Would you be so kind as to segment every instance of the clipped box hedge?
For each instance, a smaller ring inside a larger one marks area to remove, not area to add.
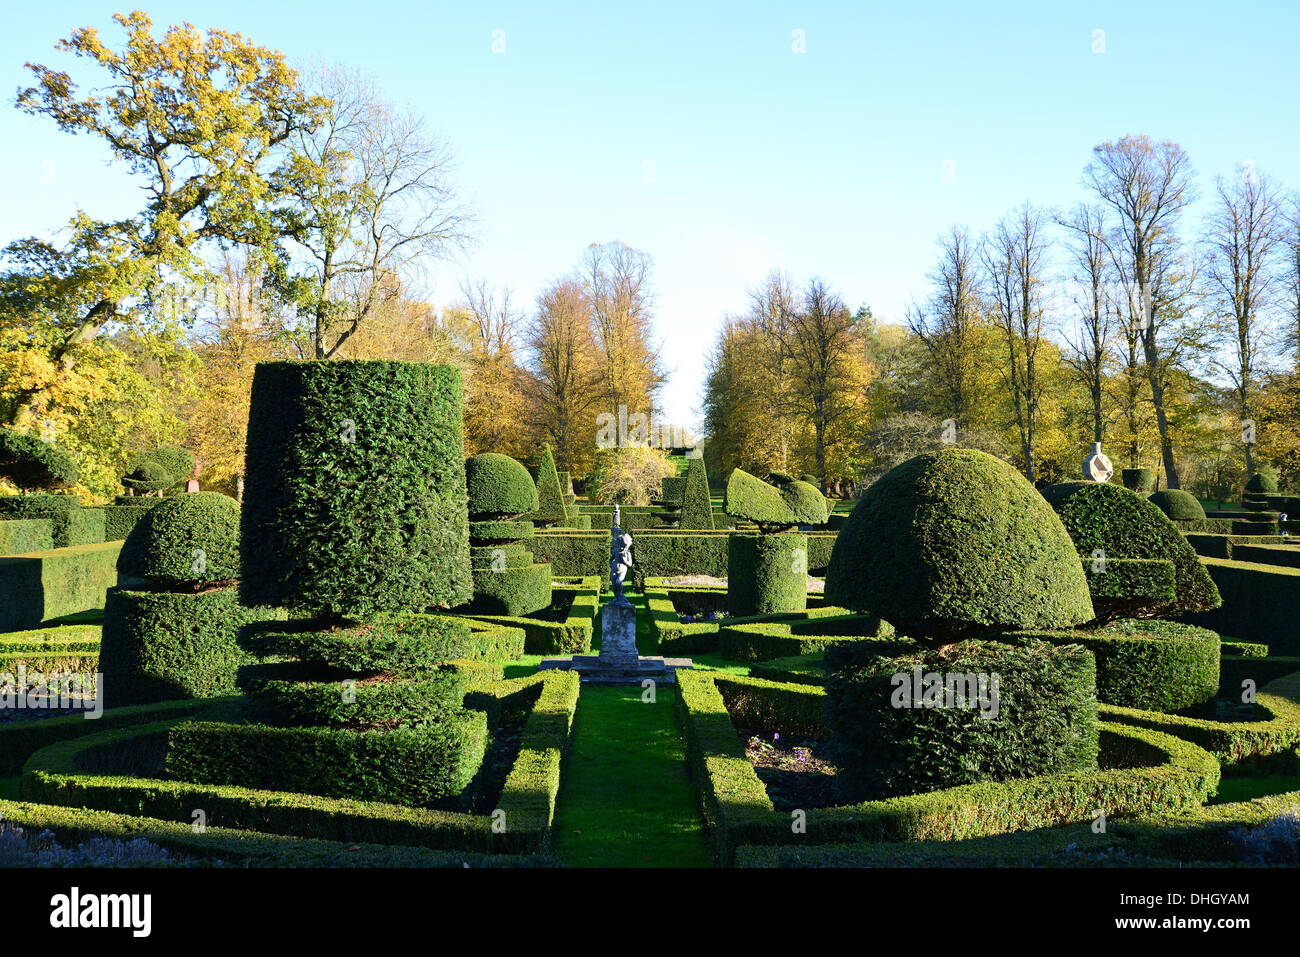
[[[1182,738],[1208,751],[1226,765],[1253,758],[1294,750],[1300,742],[1300,672],[1293,672],[1269,682],[1258,691],[1256,701],[1259,720],[1225,722],[1105,705],[1099,709],[1103,720],[1139,726]]]
[[[103,607],[106,593],[117,581],[116,563],[122,543],[112,542],[46,550],[15,556],[0,557],[0,633],[38,627],[44,622]]]
[[[125,540],[133,528],[151,509],[166,500],[161,498],[139,498],[140,504],[119,504],[100,506],[105,516],[104,541],[118,541]]]
[[[737,847],[748,844],[816,844],[847,841],[882,841],[955,840],[1088,821],[1099,807],[1111,818],[1196,808],[1215,792],[1219,779],[1219,762],[1205,750],[1169,734],[1118,724],[1100,723],[1100,770],[1043,775],[1002,782],[987,782],[854,805],[806,811],[805,833],[794,833],[789,815],[776,812],[763,784],[749,761],[713,675],[689,670],[678,674],[679,692],[675,699],[686,745],[688,765],[699,792],[703,812],[720,863],[731,864]]]
[[[1080,644],[1094,653],[1097,665],[1097,696],[1102,703],[1154,711],[1171,712],[1206,703],[1216,697],[1219,685],[1220,639],[1216,633],[1207,629],[1176,622],[1123,619],[1094,630],[1030,631],[1010,632],[1004,637],[1012,641],[1039,640],[1058,645]]]
[[[19,632],[0,634],[0,671],[15,673],[21,665],[29,672],[93,674],[98,671],[101,626],[84,624],[59,626]]]
[[[238,644],[240,629],[252,622],[283,620],[286,614],[280,609],[248,608],[240,605],[236,588],[223,588],[199,592],[140,591],[114,587],[107,594],[100,651],[100,670],[104,676],[103,692],[107,705],[134,705],[166,700],[223,696],[236,692],[238,670],[252,659]]]
[[[9,823],[38,832],[52,830],[60,841],[85,841],[96,838],[126,842],[143,839],[187,861],[197,860],[223,866],[321,868],[444,868],[557,867],[555,859],[538,854],[514,855],[464,851],[441,851],[418,847],[333,841],[274,834],[262,834],[232,828],[208,827],[196,834],[191,821],[175,821],[109,812],[0,800],[0,816]]]
[[[1225,559],[1205,558],[1204,563],[1224,600],[1222,606],[1212,611],[1183,616],[1182,620],[1217,631],[1227,638],[1267,644],[1272,655],[1300,655],[1300,617],[1295,612],[1300,606],[1300,569]]]
[[[478,711],[455,711],[415,728],[402,727],[377,730],[350,730],[332,727],[291,728],[198,721],[179,724],[169,732],[166,765],[167,777],[202,784],[220,784],[425,807],[458,798],[479,769],[487,746],[487,715]]]
[[[25,496],[0,496],[0,520],[20,520],[43,519],[51,523],[52,548],[62,548],[103,543],[105,539],[105,515],[100,507],[83,507],[75,496],[64,494],[34,494]]]
[[[590,652],[595,621],[598,614],[601,582],[593,576],[581,579],[569,586],[558,581],[553,587],[552,596],[569,595],[571,599],[565,618],[560,622],[538,618],[484,615],[476,616],[481,621],[522,629],[525,635],[524,654],[584,654]]]
[[[54,548],[52,528],[50,519],[11,519],[0,521],[0,556],[7,556],[45,550]]]
[[[550,672],[495,684],[503,708],[524,718],[519,752],[497,802],[504,815],[504,829],[493,829],[493,817],[367,801],[86,771],[87,756],[121,742],[167,734],[180,719],[213,702],[174,702],[137,708],[111,709],[98,722],[87,722],[79,716],[27,723],[31,728],[0,727],[0,743],[0,759],[26,758],[21,786],[23,799],[72,808],[187,822],[196,807],[206,811],[209,831],[228,826],[254,842],[275,834],[356,843],[371,843],[472,852],[532,853],[547,846],[564,754],[567,750],[580,682],[575,673]]]

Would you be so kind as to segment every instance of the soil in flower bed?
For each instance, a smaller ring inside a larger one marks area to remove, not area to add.
[[[836,767],[823,757],[826,739],[802,737],[752,729],[737,729],[746,752],[776,809],[782,811],[833,806],[836,802],[833,791]]]

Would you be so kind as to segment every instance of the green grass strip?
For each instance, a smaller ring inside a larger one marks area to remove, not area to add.
[[[553,832],[555,854],[568,866],[615,867],[704,867],[712,864],[693,787],[688,776],[684,747],[674,710],[675,689],[660,684],[654,704],[643,702],[640,686],[585,686],[581,689],[577,707],[575,736],[562,780]]]

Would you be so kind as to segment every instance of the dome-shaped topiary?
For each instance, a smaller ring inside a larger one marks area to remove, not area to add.
[[[815,486],[801,480],[792,480],[779,487],[780,495],[794,514],[800,525],[822,525],[828,520],[829,504],[827,500]]]
[[[0,431],[0,477],[6,478],[21,489],[34,490],[46,490],[67,488],[76,484],[79,476],[79,469],[68,453],[54,442],[45,442],[37,436],[3,427]]]
[[[730,474],[725,491],[724,508],[728,515],[739,520],[756,523],[762,531],[787,529],[797,524],[797,519],[777,488],[736,467]]]
[[[163,446],[138,455],[133,459],[121,481],[125,487],[141,493],[167,490],[184,482],[193,472],[196,462],[193,454],[182,448],[171,446]]]
[[[476,516],[510,517],[533,512],[538,508],[538,493],[535,483],[525,467],[510,456],[498,453],[482,453],[468,458],[465,464],[469,515]]]
[[[1148,496],[1148,501],[1157,507],[1169,518],[1174,521],[1203,521],[1206,517],[1202,504],[1193,495],[1180,489],[1164,489]]]
[[[116,566],[122,576],[149,580],[165,588],[181,589],[234,581],[239,575],[240,507],[233,498],[214,492],[201,492],[168,499],[148,511],[137,523],[125,540]]]
[[[1261,466],[1257,472],[1251,476],[1245,487],[1245,491],[1254,493],[1269,492],[1276,492],[1278,488],[1278,476],[1276,470],[1268,466]]]
[[[1216,586],[1196,552],[1161,509],[1143,496],[1112,483],[1068,482],[1047,486],[1042,494],[1059,515],[1083,560],[1092,562],[1135,559],[1173,562],[1175,595],[1172,603],[1139,608],[1119,608],[1127,617],[1166,617],[1182,613],[1206,611],[1220,606],[1221,599]],[[1097,607],[1098,616],[1105,617],[1107,609]]]
[[[1082,564],[1063,524],[1030,483],[1011,466],[986,453],[968,449],[947,449],[915,457],[898,465],[866,490],[835,540],[825,583],[826,602],[883,617],[900,633],[940,647],[995,629],[1024,628],[1032,622],[1045,627],[1068,627],[1093,619],[1093,609]]]

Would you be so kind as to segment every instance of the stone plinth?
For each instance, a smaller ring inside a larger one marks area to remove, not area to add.
[[[639,653],[636,646],[636,621],[635,608],[629,602],[616,600],[608,603],[603,607],[600,614],[601,638],[600,662],[607,667],[635,667],[639,657]]]
[[[636,621],[635,608],[624,599],[609,602],[601,609],[601,647],[599,655],[586,655],[544,658],[538,670],[560,669],[577,671],[584,682],[612,684],[639,683],[647,679],[670,684],[675,683],[675,669],[694,667],[690,658],[641,657],[636,647]]]

